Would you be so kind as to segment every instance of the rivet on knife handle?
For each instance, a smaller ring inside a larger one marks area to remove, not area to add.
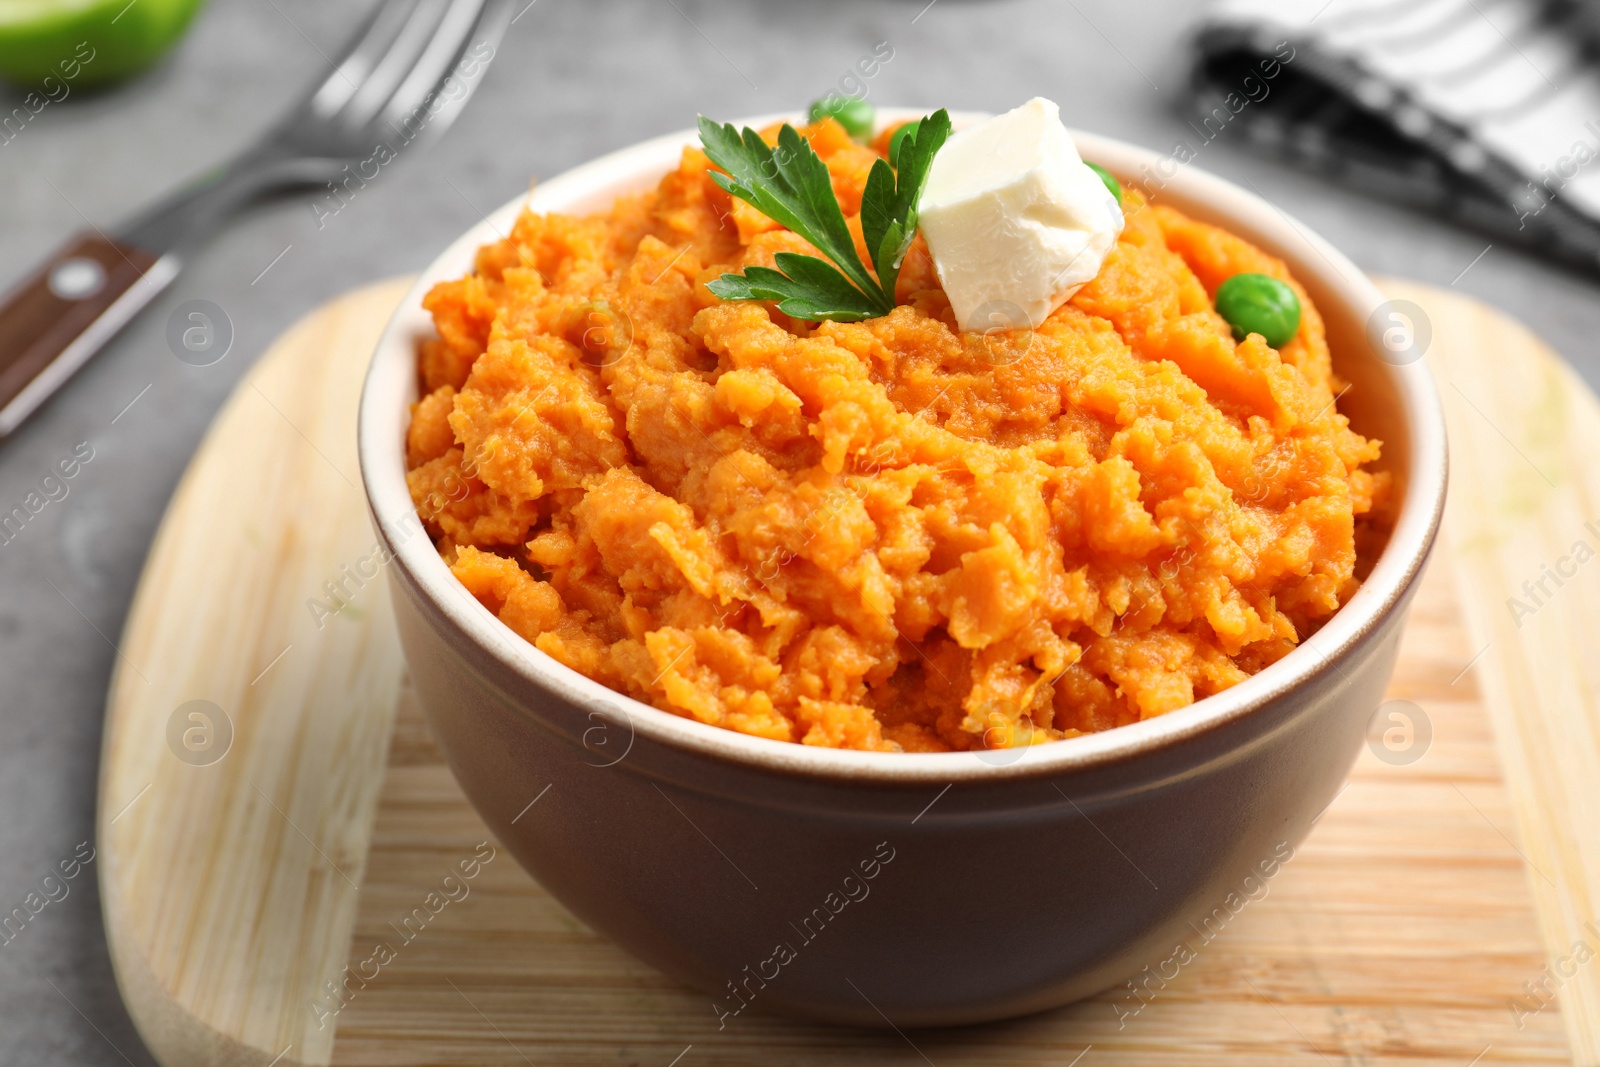
[[[11,433],[146,304],[165,288],[179,270],[176,256],[158,256],[89,231],[72,239],[0,303],[0,438]]]

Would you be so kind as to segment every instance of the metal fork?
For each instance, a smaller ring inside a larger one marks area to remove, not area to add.
[[[328,186],[330,203],[339,205],[407,149],[443,133],[460,113],[492,58],[510,19],[510,0],[380,0],[327,76],[259,140],[230,161],[164,199],[109,235],[95,228],[76,235],[0,303],[0,438],[12,432],[80,367],[175,278],[189,252],[241,208],[262,198],[308,187]]]

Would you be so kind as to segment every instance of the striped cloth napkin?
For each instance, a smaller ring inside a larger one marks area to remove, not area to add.
[[[1600,0],[1218,0],[1207,11],[1196,33],[1191,91],[1185,104],[1194,138],[1173,148],[1179,164],[1234,126],[1248,140],[1349,184],[1435,212],[1581,269],[1600,273],[1600,70],[1589,57],[1600,42]]]

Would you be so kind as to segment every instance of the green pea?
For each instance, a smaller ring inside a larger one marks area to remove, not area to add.
[[[1280,348],[1294,338],[1301,322],[1301,305],[1293,290],[1285,283],[1268,275],[1253,273],[1242,273],[1229,278],[1218,287],[1215,299],[1216,310],[1233,328],[1235,339],[1242,340],[1250,333],[1260,334],[1273,348]]]
[[[852,138],[862,142],[871,135],[875,120],[875,109],[863,99],[830,94],[813,102],[809,108],[808,121],[814,123],[826,116],[831,116],[842,125]]]
[[[920,127],[920,119],[905,124],[898,128],[892,136],[889,145],[889,161],[892,166],[897,166],[897,159],[901,145],[907,138],[916,134]]]
[[[1086,165],[1099,176],[1101,180],[1114,197],[1121,208],[1123,202],[1123,192],[1120,183],[1108,170],[1094,163],[1086,161]]]

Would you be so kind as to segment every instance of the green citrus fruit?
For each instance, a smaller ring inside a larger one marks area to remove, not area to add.
[[[139,72],[156,62],[181,35],[204,0],[0,0],[0,78],[55,100],[62,91],[107,84]]]

